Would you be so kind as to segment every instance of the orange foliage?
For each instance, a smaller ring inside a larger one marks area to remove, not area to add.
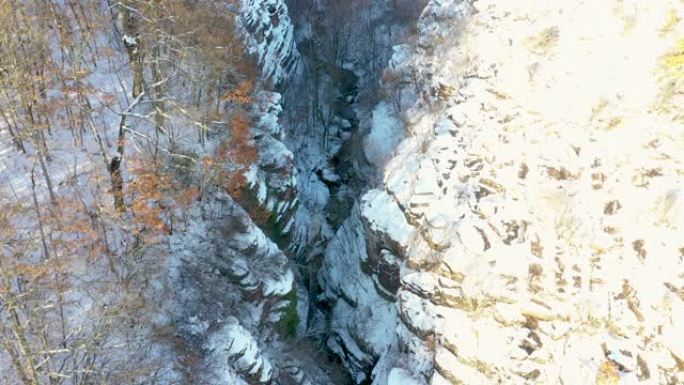
[[[82,203],[72,198],[60,197],[57,200],[61,219],[59,229],[65,235],[60,243],[63,249],[60,253],[67,254],[76,255],[79,250],[86,250],[91,258],[96,258],[102,255],[105,246],[99,234],[94,227],[93,221],[87,209],[83,207]]]
[[[200,192],[199,187],[191,186],[186,189],[181,190],[178,194],[177,198],[175,199],[177,203],[183,207],[188,207],[195,201],[200,197]]]
[[[165,194],[173,191],[172,177],[168,174],[159,172],[149,168],[150,164],[144,164],[139,161],[132,161],[133,165],[131,170],[135,175],[135,179],[128,185],[133,199],[131,207],[136,223],[142,225],[142,230],[153,230],[166,234],[170,233],[170,227],[164,222],[162,218],[164,211],[160,206],[160,202],[165,196]]]
[[[238,114],[232,119],[231,134],[229,144],[232,149],[232,155],[231,160],[237,164],[243,166],[248,166],[255,162],[258,158],[257,149],[251,144],[251,134],[249,124],[246,118],[242,114]]]
[[[239,83],[236,88],[225,92],[220,101],[227,102],[234,102],[240,104],[247,104],[251,102],[252,98],[251,96],[254,88],[253,82],[248,80],[244,80]]]
[[[221,176],[222,183],[231,196],[238,199],[247,182],[245,175],[244,175],[251,165],[257,161],[258,157],[257,149],[253,146],[252,141],[249,123],[243,113],[237,113],[232,119],[230,140],[219,143],[217,151],[217,158],[228,163],[233,168],[228,172],[224,172]]]
[[[135,222],[141,226],[141,232],[147,232],[151,235],[158,234],[170,234],[172,230],[170,224],[177,209],[183,210],[188,208],[201,197],[201,190],[196,186],[187,186],[175,179],[173,173],[160,171],[151,160],[139,159],[133,159],[131,171],[135,176],[127,188],[132,200],[130,209],[134,216]]]
[[[36,265],[34,264],[19,263],[14,266],[14,272],[16,275],[21,276],[26,279],[33,281],[37,280],[45,276],[48,271],[48,267],[43,264]]]

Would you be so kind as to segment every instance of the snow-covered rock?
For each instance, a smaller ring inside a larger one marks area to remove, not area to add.
[[[285,137],[279,118],[282,108],[280,104],[281,94],[265,91],[258,94],[253,109],[253,114],[260,117],[252,131],[259,158],[247,175],[248,182],[251,192],[256,197],[256,206],[269,212],[278,226],[278,230],[286,234],[290,229],[293,215],[296,209],[297,201],[297,171],[294,164],[294,156],[284,143]],[[256,207],[248,207],[247,210],[256,209]]]
[[[594,384],[684,384],[681,316],[684,312],[684,249],[679,235],[684,227],[680,182],[683,162],[681,118],[672,106],[676,83],[662,66],[663,58],[676,51],[676,39],[684,30],[677,16],[684,9],[677,1],[650,2],[476,1],[434,1],[424,9],[415,43],[397,46],[386,78],[399,79],[394,102],[408,136],[395,148],[372,155],[394,154],[384,167],[384,182],[363,196],[360,221],[348,221],[329,246],[321,277],[328,299],[344,312],[334,313],[332,323],[342,325],[344,319],[356,320],[336,329],[336,349],[350,367],[364,370],[348,353],[361,344],[370,355],[373,384]],[[395,329],[375,344],[363,334],[368,327],[358,317],[376,318],[365,297],[396,309],[381,321]]]
[[[241,326],[237,319],[231,317],[226,320],[220,330],[211,335],[204,347],[210,357],[215,384],[223,383],[266,384],[271,383],[273,376],[273,368],[268,359],[264,357],[256,341],[248,330]]]
[[[371,370],[376,360],[389,348],[396,325],[396,308],[392,302],[378,292],[376,286],[364,271],[362,264],[367,260],[365,241],[358,208],[354,208],[352,214],[338,231],[336,236],[329,245],[319,279],[321,287],[325,288],[323,295],[332,305],[331,316],[332,323],[330,327],[333,338],[328,339],[328,346],[345,359],[345,363],[359,382],[365,378],[365,373]]]
[[[364,138],[364,151],[367,159],[377,167],[382,168],[386,162],[390,159],[395,149],[403,138],[404,131],[402,122],[396,115],[392,106],[385,102],[381,102],[376,106],[372,112],[371,132]]]
[[[246,34],[248,46],[256,56],[261,67],[263,77],[277,84],[287,81],[295,70],[299,59],[299,54],[294,39],[293,27],[288,12],[287,6],[284,0],[242,0],[240,4],[240,17]]]

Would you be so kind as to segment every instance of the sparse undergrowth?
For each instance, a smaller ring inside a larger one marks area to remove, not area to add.
[[[297,333],[297,329],[299,322],[297,311],[297,301],[298,303],[296,288],[294,288],[284,297],[288,302],[287,306],[283,308],[283,316],[279,322],[278,327],[281,334],[287,338],[294,338]]]

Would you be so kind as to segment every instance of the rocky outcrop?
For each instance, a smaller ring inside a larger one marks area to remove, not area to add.
[[[457,1],[432,1],[423,12],[415,43],[397,47],[385,80],[395,99],[390,101],[405,124],[406,136],[385,167],[383,183],[363,197],[358,214],[347,220],[329,246],[320,278],[333,307],[333,345],[360,380],[370,377],[374,384],[684,384],[682,341],[684,265],[680,236],[684,218],[681,202],[682,146],[680,120],[670,106],[674,84],[660,64],[674,47],[679,25],[662,28],[676,2],[654,6],[649,2],[544,2],[509,2],[481,0],[473,4]],[[381,326],[392,331],[375,340],[365,334]],[[649,46],[637,55],[626,47]]]
[[[260,66],[263,78],[275,84],[280,84],[286,81],[296,69],[299,56],[294,39],[293,27],[288,13],[287,6],[283,0],[242,0],[240,4],[240,18],[242,26],[246,33],[247,46],[256,57]]]
[[[178,334],[188,346],[188,350],[203,358],[194,370],[205,367],[211,371],[199,371],[207,376],[202,380],[211,383],[223,383],[229,379],[236,383],[265,384],[276,378],[281,361],[271,364],[268,358],[271,352],[284,347],[276,344],[263,345],[270,339],[277,339],[276,324],[282,316],[282,309],[288,305],[287,294],[293,290],[293,273],[287,266],[287,258],[278,248],[251,220],[248,214],[225,193],[217,193],[210,202],[205,202],[189,220],[188,231],[171,236],[172,254],[171,261],[178,261],[172,266],[171,278],[185,289],[176,294],[174,315]]]
[[[175,296],[173,310],[179,343],[184,343],[186,376],[196,383],[250,385],[282,384],[303,385],[333,382],[313,357],[298,353],[286,335],[293,333],[296,327],[297,291],[294,274],[285,255],[279,245],[292,227],[292,217],[297,205],[297,173],[292,152],[284,145],[284,132],[279,120],[282,111],[280,94],[261,90],[265,83],[279,84],[285,82],[295,68],[299,56],[292,40],[292,28],[285,4],[280,1],[246,1],[240,3],[242,25],[248,45],[258,59],[264,82],[259,82],[250,113],[254,119],[251,134],[259,158],[245,174],[247,186],[236,200],[220,190],[209,194],[195,208],[187,220],[188,231],[171,236],[172,262],[171,278],[182,288]]]
[[[393,338],[397,310],[392,300],[379,289],[380,281],[371,279],[365,270],[363,265],[369,262],[364,231],[358,208],[354,208],[351,215],[340,228],[328,247],[319,276],[320,285],[326,290],[321,294],[327,302],[331,303],[328,347],[343,358],[345,364],[352,373],[357,382],[363,381],[381,356],[390,348]]]
[[[250,332],[240,325],[239,321],[234,318],[228,318],[219,331],[211,336],[204,348],[209,352],[216,368],[214,375],[218,383],[226,383],[233,382],[236,375],[240,377],[250,384],[267,384],[273,382],[273,369],[268,359],[264,357]],[[234,365],[224,365],[229,361]]]
[[[266,229],[270,237],[275,238],[285,237],[291,230],[293,222],[293,216],[298,202],[297,173],[294,162],[294,156],[284,143],[284,132],[279,120],[282,109],[280,103],[281,95],[273,92],[262,92],[257,95],[253,109],[252,114],[259,117],[255,126],[251,130],[258,153],[258,162],[253,165],[248,173],[247,178],[249,189],[247,207],[253,218],[257,217],[260,226]]]

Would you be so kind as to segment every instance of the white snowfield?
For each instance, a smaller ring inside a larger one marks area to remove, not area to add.
[[[406,137],[384,169],[384,183],[363,198],[362,221],[368,234],[367,252],[356,252],[359,261],[332,262],[347,246],[332,242],[325,277],[356,276],[356,264],[385,264],[383,250],[399,257],[398,287],[384,287],[377,268],[354,280],[333,280],[335,290],[346,294],[374,282],[377,292],[395,291],[395,297],[368,304],[362,300],[345,317],[363,314],[396,330],[388,339],[377,342],[363,333],[365,325],[348,324],[346,332],[368,355],[382,345],[373,373],[373,384],[684,384],[684,166],[684,129],[681,112],[684,81],[663,65],[666,56],[678,53],[677,41],[684,36],[684,4],[680,1],[584,1],[538,0],[516,1],[479,0],[474,2],[434,1],[423,11],[417,42],[396,47],[390,69],[397,79],[414,79],[396,105],[408,107],[398,112],[406,123]],[[373,310],[392,302],[397,308],[396,318],[376,315]],[[373,134],[404,128],[385,118],[394,127],[374,128]],[[340,241],[354,229],[344,229],[337,234]],[[387,238],[400,242],[399,248],[388,244]],[[405,217],[396,221],[397,210]]]

